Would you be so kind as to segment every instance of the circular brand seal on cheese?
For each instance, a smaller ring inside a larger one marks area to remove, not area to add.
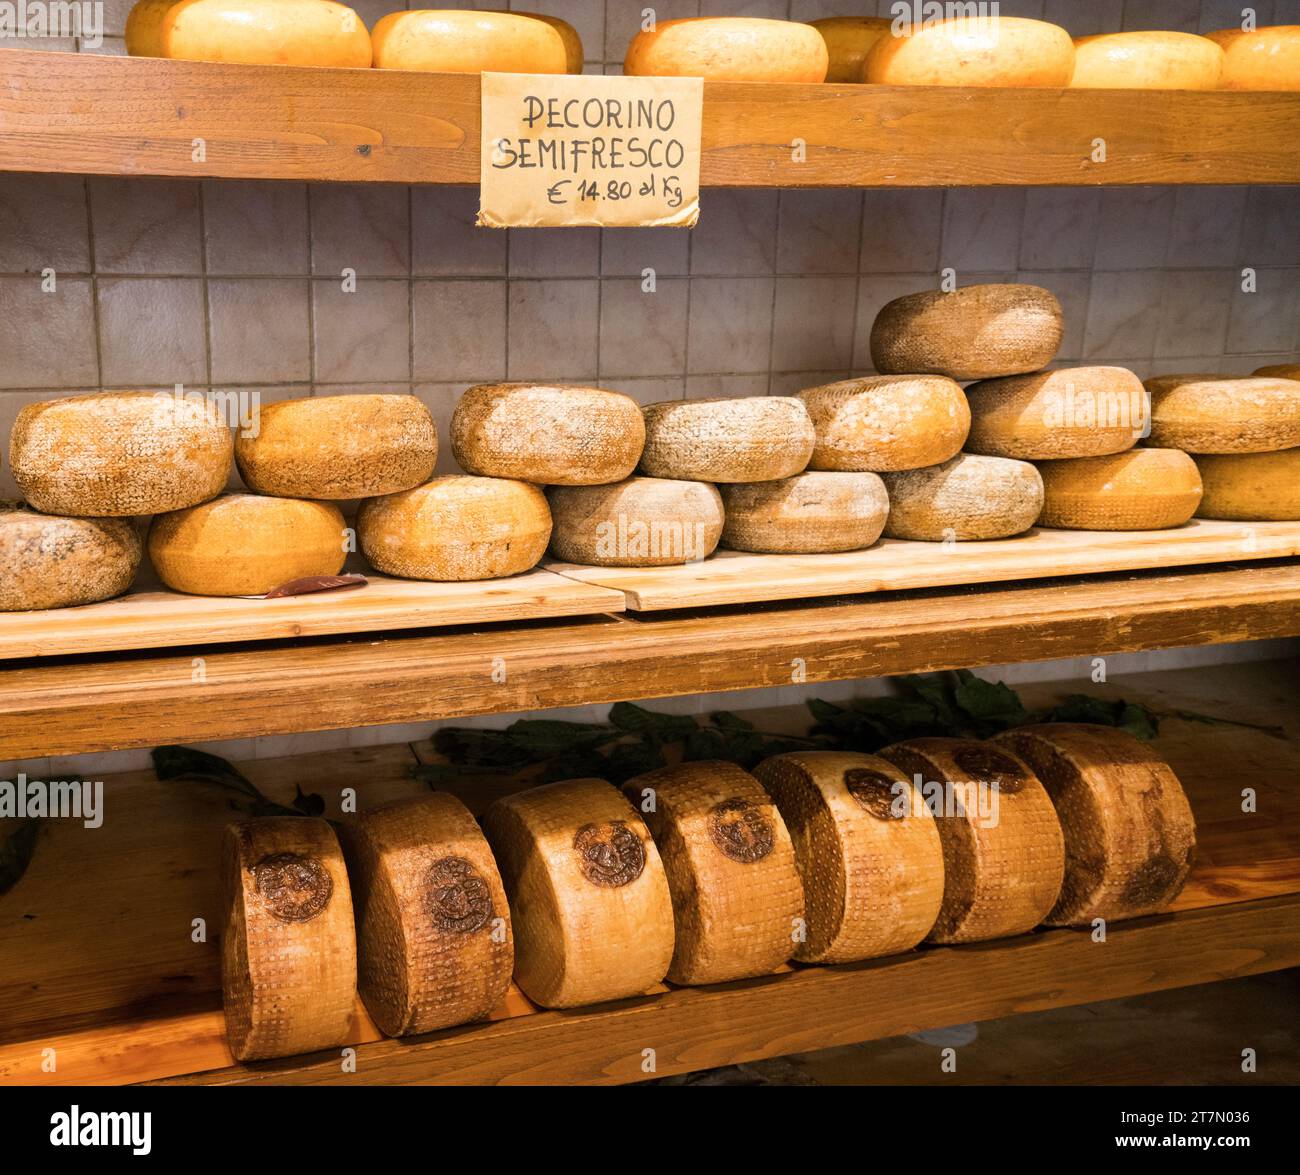
[[[645,850],[640,838],[625,822],[616,820],[601,824],[586,824],[575,832],[573,846],[578,855],[581,871],[588,881],[598,886],[619,887],[636,880],[641,874],[645,865]]]
[[[490,891],[487,884],[468,860],[457,856],[448,856],[433,862],[426,873],[427,905],[433,923],[441,930],[465,934],[479,930],[491,919],[493,911]]]
[[[306,922],[316,917],[328,906],[333,890],[332,879],[319,858],[283,851],[263,858],[253,867],[256,890],[265,902],[270,913],[281,922]]]
[[[709,814],[710,837],[717,848],[730,859],[743,863],[751,863],[761,860],[771,852],[774,842],[774,833],[771,820],[757,806],[742,798],[731,798],[714,805]]]

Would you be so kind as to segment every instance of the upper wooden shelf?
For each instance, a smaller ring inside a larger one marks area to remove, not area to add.
[[[1300,183],[1300,93],[1177,92],[706,83],[701,183],[721,187],[916,187],[990,185],[1260,184]],[[0,65],[0,170],[120,175],[471,184],[479,179],[479,79],[477,75],[233,65],[8,50]],[[1106,163],[1092,162],[1095,140],[1105,140]],[[194,139],[206,143],[205,161],[194,162]],[[794,162],[794,141],[806,143],[806,161]]]

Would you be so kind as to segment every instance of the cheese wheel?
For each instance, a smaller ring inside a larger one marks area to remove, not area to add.
[[[48,609],[94,603],[126,592],[133,580],[142,555],[141,542],[131,522],[121,519],[87,519],[45,515],[27,508],[23,503],[0,501],[0,587],[0,612]]]
[[[890,35],[892,22],[889,18],[877,17],[838,16],[815,20],[810,23],[822,36],[827,46],[829,62],[825,81],[829,83],[858,83],[863,81],[864,64],[869,51],[880,38]]]
[[[347,871],[335,833],[326,820],[306,817],[266,817],[226,827],[223,850],[225,920],[221,935],[223,997],[228,1041],[235,1059],[240,1062],[309,1052],[341,1045],[347,1040],[353,1014],[356,990],[356,944]]]
[[[878,756],[843,752],[798,752],[771,757],[758,765],[753,772],[777,805],[791,837],[805,896],[806,937],[797,944],[794,957],[803,962],[844,963],[910,950],[928,935],[940,912],[944,890],[943,850],[935,820],[914,785],[896,767]]]
[[[480,820],[498,864],[510,904],[517,984],[532,1001],[547,1008],[565,1008],[640,995],[663,980],[673,955],[673,907],[659,852],[636,809],[611,785],[595,778],[548,784],[497,800]]]
[[[1190,520],[1197,508],[1203,491],[1194,460],[1179,449],[1141,448],[1114,455],[1045,462],[1038,466],[1043,482],[1044,502],[1038,525],[1053,528],[1095,530],[1134,530],[1161,529],[1179,526]]]
[[[923,467],[943,462],[960,451],[970,429],[970,408],[959,386],[947,377],[923,375],[919,376],[879,376],[851,379],[807,389],[799,393],[814,424],[816,441],[809,466],[814,470],[882,472]]]
[[[952,292],[929,291],[903,296],[888,303],[876,316],[869,339],[873,362],[878,372],[902,374],[929,373],[964,381],[1039,371],[1055,357],[1064,332],[1061,305],[1049,290],[1026,284],[984,284],[960,288]]]
[[[508,930],[508,905],[495,861],[475,818],[459,800],[446,792],[395,801],[362,813],[345,831],[344,844],[356,911],[359,992],[375,1024],[389,1037],[426,1032],[488,1018],[506,995],[513,968],[513,945]]]
[[[922,469],[883,474],[891,505],[883,532],[890,538],[930,541],[981,540],[1004,538],[1022,533],[1037,522],[1044,500],[1043,481],[1034,465],[1007,458],[962,454],[942,464]]]
[[[148,550],[158,575],[172,590],[204,596],[259,596],[296,579],[338,575],[346,559],[345,522],[338,508],[328,503],[244,494],[229,494],[198,506],[155,516],[148,534]]]
[[[1252,374],[1256,377],[1268,377],[1300,380],[1300,364],[1282,364],[1261,367]]]
[[[1046,789],[1025,762],[1002,747],[970,739],[922,738],[887,746],[878,754],[911,776],[936,819],[943,851],[944,891],[940,913],[926,940],[938,943],[963,943],[1026,933],[1044,920],[1058,901],[1065,868],[1063,832]]]
[[[584,487],[554,487],[547,493],[555,524],[550,548],[556,558],[569,562],[607,566],[640,567],[674,565],[703,560],[715,550],[723,530],[724,512],[720,495],[713,485],[702,482],[636,477],[612,485]]]
[[[718,482],[757,482],[789,477],[805,470],[813,450],[814,428],[804,404],[795,397],[754,396],[731,399],[675,400],[650,404],[644,408],[646,436],[639,471],[651,477]]]
[[[144,515],[189,507],[219,495],[230,476],[232,437],[217,407],[199,398],[147,392],[93,394],[29,404],[19,411],[11,436],[10,461],[13,475],[32,508],[48,513],[87,517]]]
[[[816,83],[825,81],[829,62],[827,46],[821,34],[810,25],[784,20],[738,17],[692,17],[658,22],[653,29],[640,31],[630,43],[623,65],[624,74],[634,76],[681,76],[700,77],[713,81]]]
[[[469,473],[518,479],[541,484],[579,485],[618,482],[634,472],[644,443],[645,429],[640,406],[629,396],[599,388],[520,384],[484,384],[469,388],[458,400],[451,421],[451,444],[458,464]]]
[[[871,49],[864,67],[864,80],[870,83],[896,85],[1028,87],[1068,87],[1073,73],[1075,50],[1069,34],[1059,26],[1042,21],[999,16],[993,18],[963,17],[922,24],[908,35],[882,37]]]
[[[803,893],[793,846],[779,811],[754,777],[732,763],[703,761],[659,769],[627,781],[623,792],[641,811],[659,849],[671,894],[676,943],[667,977],[671,982],[689,985],[717,983],[769,974],[792,956],[804,913]]]
[[[537,12],[515,10],[515,14],[544,22],[559,34],[564,45],[566,58],[566,72],[570,74],[582,74],[585,60],[584,47],[579,34],[572,24],[558,17]]]
[[[1151,397],[1160,394],[1186,383],[1212,382],[1228,380],[1234,377],[1224,373],[1174,373],[1148,377],[1143,384]]]
[[[437,435],[434,420],[425,405],[413,395],[364,394],[317,397],[271,403],[261,407],[255,436],[236,432],[235,457],[242,478],[253,491],[274,496],[342,500],[394,493],[420,485],[432,476],[437,458]]]
[[[765,553],[820,553],[858,550],[871,546],[880,536],[890,504],[882,480],[874,473],[806,472],[786,480],[719,486],[724,508],[724,524],[720,544],[731,549]]]
[[[367,68],[371,65],[371,38],[363,21],[353,9],[331,0],[179,0],[163,14],[157,38],[162,57],[228,63]],[[145,46],[153,43],[145,32]]]
[[[439,72],[479,73],[484,71],[547,74],[566,74],[569,61],[563,36],[550,24],[524,15],[491,11],[421,9],[393,12],[380,19],[373,28],[374,64],[376,68]]]
[[[1221,46],[1225,54],[1221,87],[1231,90],[1300,91],[1300,25],[1279,25],[1261,27],[1249,32],[1234,28],[1211,32],[1206,35]]]
[[[163,20],[168,10],[181,0],[138,0],[129,11],[125,27],[125,46],[129,56],[163,57],[162,32]]]
[[[551,516],[544,494],[535,486],[515,480],[446,474],[410,491],[365,500],[358,511],[357,526],[362,551],[376,570],[399,577],[438,581],[468,581],[507,577],[533,568],[544,554],[551,535]]]
[[[1110,454],[1130,449],[1147,429],[1149,406],[1143,383],[1129,370],[1117,367],[1081,367],[980,381],[965,388],[973,422],[964,448],[971,453],[1022,459],[1057,459]]]
[[[1213,40],[1190,33],[1142,30],[1094,35],[1074,39],[1075,65],[1070,87],[1075,88],[1108,88],[1174,90],[1211,90],[1219,88],[1224,66],[1224,52]]]
[[[1148,444],[1159,447],[1178,448],[1191,453],[1234,453],[1265,452],[1300,446],[1300,381],[1282,378],[1255,377],[1251,378],[1190,381],[1151,391],[1151,426]]]
[[[1203,494],[1195,515],[1203,518],[1251,521],[1300,521],[1300,447],[1275,452],[1219,455],[1198,455],[1194,458],[1203,484]]]

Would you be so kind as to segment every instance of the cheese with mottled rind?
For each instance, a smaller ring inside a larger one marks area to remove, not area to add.
[[[1300,24],[1259,27],[1249,32],[1237,27],[1207,33],[1225,52],[1222,87],[1229,90],[1291,91],[1300,90]]]
[[[1203,494],[1195,514],[1201,518],[1249,521],[1300,521],[1300,447],[1271,452],[1213,455],[1198,455],[1194,457],[1203,486]]]
[[[1273,451],[1300,446],[1300,381],[1283,378],[1255,377],[1208,380],[1183,379],[1169,387],[1150,380],[1147,385],[1151,396],[1151,425],[1148,443],[1154,447],[1177,448],[1192,453],[1240,453]]]
[[[881,477],[871,472],[806,472],[791,478],[761,483],[720,485],[725,520],[720,544],[731,549],[763,553],[819,553],[858,550],[871,546],[880,536],[890,504]]]
[[[679,76],[700,77],[713,81],[816,83],[825,81],[829,62],[827,46],[821,34],[810,25],[784,20],[743,17],[691,17],[657,22],[654,28],[640,31],[633,39],[624,58],[623,73],[630,76]]]
[[[863,74],[865,61],[871,49],[878,40],[890,34],[892,21],[886,17],[850,16],[837,16],[815,20],[810,23],[822,36],[828,49],[829,63],[825,80],[829,83],[859,83],[864,81]]]
[[[421,9],[389,13],[377,22],[372,30],[375,68],[438,72],[480,73],[485,71],[538,74],[563,74],[568,72],[568,55],[562,34],[548,23],[521,14],[487,11]]]
[[[883,475],[891,505],[884,529],[887,537],[928,541],[981,540],[1003,538],[1022,533],[1037,522],[1044,500],[1042,479],[1032,464],[1010,458],[962,454],[940,465]]]
[[[1041,462],[1038,467],[1043,482],[1044,502],[1038,524],[1053,528],[1093,530],[1144,530],[1177,527],[1192,519],[1202,495],[1201,481],[1194,460],[1181,450],[1162,448],[1138,448],[1114,455]]]
[[[175,59],[247,64],[369,68],[372,60],[371,35],[356,11],[333,0],[180,0],[162,12],[156,43],[160,56]],[[153,18],[153,9],[141,16],[139,32],[142,49],[156,46],[149,28]]]
[[[0,608],[0,612],[48,609],[88,604],[119,595],[130,587],[141,559],[142,544],[130,520],[75,518],[38,513],[21,503],[0,501]]]
[[[644,407],[645,441],[639,471],[651,477],[718,482],[757,482],[789,477],[805,470],[814,447],[814,428],[804,404],[796,397],[753,396],[730,399],[688,399],[654,403]]]
[[[1218,44],[1206,37],[1175,31],[1135,30],[1075,38],[1075,68],[1070,84],[1072,88],[1106,88],[1174,90],[1211,90],[1219,88],[1224,67],[1224,53]]]
[[[864,80],[870,83],[892,85],[1032,87],[1068,87],[1073,73],[1075,50],[1068,31],[1046,21],[1000,16],[994,17],[965,17],[925,23],[905,36],[882,37],[871,49],[864,66]]]

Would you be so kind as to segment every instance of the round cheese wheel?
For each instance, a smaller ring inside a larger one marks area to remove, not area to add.
[[[629,780],[623,792],[641,812],[659,849],[671,894],[676,943],[667,977],[671,982],[690,985],[716,983],[769,974],[793,955],[804,912],[803,893],[793,847],[780,813],[755,778],[732,763],[701,761],[660,769]]]
[[[1206,34],[1221,46],[1225,54],[1222,82],[1223,89],[1236,90],[1290,91],[1300,90],[1300,25],[1279,25],[1260,27],[1248,32],[1236,27]]]
[[[880,38],[890,35],[892,22],[889,18],[879,17],[836,16],[812,21],[812,25],[822,36],[827,46],[829,63],[825,81],[829,83],[858,83],[863,81],[864,64],[869,51]]]
[[[377,571],[400,577],[436,581],[464,581],[500,578],[531,570],[544,554],[551,535],[551,516],[544,494],[535,486],[515,480],[446,474],[410,491],[365,500],[358,511],[357,526],[362,551]]]
[[[569,562],[607,566],[641,567],[683,564],[707,558],[716,548],[723,529],[724,513],[720,496],[715,486],[702,482],[636,477],[609,486],[555,487],[547,492],[555,526],[550,549],[556,558]]]
[[[332,0],[179,0],[163,14],[158,39],[164,58],[232,63],[367,68],[371,65],[371,38],[363,21],[353,9]]]
[[[378,21],[373,28],[374,64],[377,68],[440,72],[480,73],[485,71],[548,74],[564,74],[569,67],[564,38],[551,24],[524,15],[491,11],[421,9],[392,12]]]
[[[883,481],[875,473],[807,472],[788,479],[750,484],[724,485],[719,488],[725,510],[721,545],[737,550],[765,553],[820,553],[859,550],[871,546],[881,535],[889,505]]]
[[[1194,460],[1179,449],[1141,448],[1114,455],[1044,462],[1038,466],[1043,482],[1044,502],[1038,525],[1051,528],[1097,530],[1134,530],[1161,529],[1179,526],[1190,520],[1197,508],[1203,491]]]
[[[895,766],[878,756],[843,752],[799,752],[772,757],[756,766],[754,773],[777,805],[792,840],[804,891],[806,935],[796,946],[794,957],[802,962],[843,963],[910,950],[926,937],[940,913],[944,890],[943,852],[935,820],[914,785]]]
[[[516,10],[515,14],[544,22],[559,34],[564,45],[566,58],[566,72],[570,74],[582,74],[585,60],[584,47],[579,34],[572,24],[558,17],[538,12]]]
[[[87,517],[133,516],[183,509],[219,495],[230,475],[232,436],[218,409],[202,399],[147,392],[93,394],[29,404],[19,412],[11,436],[10,460],[13,475],[29,503],[40,512]]]
[[[851,379],[807,389],[799,393],[813,422],[816,440],[810,463],[813,470],[881,472],[935,465],[960,452],[971,423],[969,405],[958,384],[944,376],[879,376]]]
[[[953,292],[927,291],[897,298],[886,305],[875,318],[869,341],[876,370],[894,374],[932,373],[963,381],[1038,371],[1054,359],[1063,335],[1062,308],[1052,292],[1037,286],[1018,284],[986,284],[959,288]]]
[[[1224,373],[1176,373],[1149,377],[1144,381],[1144,385],[1150,396],[1154,396],[1186,383],[1210,382],[1227,380],[1235,378]]]
[[[541,484],[577,485],[606,483],[623,480],[635,470],[644,442],[645,428],[640,406],[629,396],[599,388],[520,384],[485,384],[469,388],[458,400],[451,421],[451,444],[458,464],[469,473],[518,479]]]
[[[1065,868],[1065,847],[1061,828],[1048,793],[1028,765],[1005,748],[970,739],[924,738],[890,745],[879,752],[880,756],[911,776],[935,817],[943,850],[944,892],[940,914],[926,939],[938,943],[961,943],[1022,934],[1038,926],[1054,907],[1059,896]]]
[[[1219,455],[1198,455],[1194,458],[1203,484],[1203,494],[1195,514],[1202,518],[1251,521],[1300,521],[1300,447],[1275,452]]]
[[[244,494],[229,494],[198,506],[155,516],[148,534],[148,552],[162,582],[175,591],[208,596],[260,596],[295,579],[338,575],[346,559],[345,522],[338,508],[328,503]]]
[[[420,485],[432,477],[437,457],[437,428],[426,406],[414,395],[362,394],[299,399],[262,405],[255,435],[236,432],[235,457],[242,479],[255,492],[277,496],[340,500],[394,493]]]
[[[1300,445],[1300,381],[1282,378],[1256,377],[1182,382],[1170,387],[1151,390],[1151,427],[1148,442],[1152,446],[1182,449],[1194,453],[1238,453],[1275,451]]]
[[[1110,454],[1131,448],[1147,429],[1149,404],[1142,382],[1129,370],[1117,367],[1081,367],[980,381],[965,388],[973,423],[964,448],[972,453],[1023,459],[1056,459]]]
[[[308,1052],[341,1045],[347,1039],[356,1001],[356,944],[347,871],[335,833],[326,820],[306,817],[266,817],[226,827],[223,852],[225,919],[221,935],[223,994],[228,1041],[235,1059],[240,1062]]]
[[[1261,367],[1252,373],[1257,377],[1268,377],[1300,380],[1300,364],[1281,364]]]
[[[157,57],[165,56],[161,39],[163,19],[169,9],[180,0],[138,0],[129,11],[125,27],[125,45],[128,55],[134,56]]]
[[[923,24],[908,35],[883,37],[873,46],[864,66],[864,80],[870,83],[896,85],[1030,87],[1068,87],[1074,68],[1074,44],[1065,29],[1043,21],[999,16],[995,18],[958,18]]]
[[[1070,84],[1072,88],[1103,88],[1181,90],[1211,90],[1219,88],[1224,65],[1224,52],[1213,40],[1189,33],[1142,30],[1095,35],[1075,39],[1075,68]]]
[[[508,930],[508,904],[495,861],[475,818],[459,800],[446,792],[395,801],[360,814],[343,835],[357,921],[358,986],[366,1008],[379,1029],[390,1037],[421,1033],[488,1018],[506,995],[513,968],[513,945]]]
[[[738,17],[693,17],[658,22],[652,30],[639,32],[632,41],[625,56],[623,72],[633,76],[692,76],[714,81],[817,83],[824,82],[829,64],[827,46],[820,33],[810,25],[784,20]]]
[[[142,555],[141,542],[131,522],[121,519],[87,519],[45,515],[27,508],[23,503],[0,501],[0,567],[5,568],[0,580],[0,612],[48,609],[93,603],[126,592],[133,580]]]
[[[754,396],[731,399],[675,400],[650,404],[643,409],[646,433],[639,471],[651,477],[718,482],[757,482],[789,477],[806,469],[814,444],[814,428],[804,404],[795,397]]]
[[[937,466],[883,475],[891,503],[884,533],[891,538],[935,541],[999,539],[1022,533],[1037,522],[1044,502],[1043,481],[1033,464],[1008,458],[962,454]]]
[[[481,824],[498,863],[510,905],[517,984],[532,1001],[547,1008],[565,1008],[640,995],[663,980],[673,955],[673,906],[659,853],[636,809],[611,785],[595,778],[549,784],[497,800],[483,815]]]

